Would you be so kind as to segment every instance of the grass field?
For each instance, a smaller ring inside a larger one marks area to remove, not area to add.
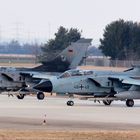
[[[0,63],[0,67],[24,67],[31,68],[37,66],[41,65],[38,63],[39,64],[27,63]]]
[[[129,68],[123,67],[110,67],[96,66],[79,66],[78,68],[86,70],[105,70],[118,71],[123,71]]]
[[[27,131],[5,130],[0,130],[0,140],[140,140],[140,131],[29,131],[25,130]]]

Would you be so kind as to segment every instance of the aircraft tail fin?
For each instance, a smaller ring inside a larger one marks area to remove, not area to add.
[[[43,65],[39,66],[34,68],[33,70],[51,72],[63,72],[69,69],[75,68],[83,61],[86,56],[86,53],[88,48],[91,44],[92,39],[88,39],[82,38],[76,42],[72,43],[58,55],[52,60],[44,62]]]
[[[86,56],[87,50],[88,48],[91,44],[92,39],[88,39],[82,38],[81,39],[74,43],[71,43],[71,45],[69,45],[66,49],[61,52],[59,56],[61,56],[61,57],[63,61],[68,61],[70,65],[69,66],[70,69],[76,68],[79,64],[80,65]]]

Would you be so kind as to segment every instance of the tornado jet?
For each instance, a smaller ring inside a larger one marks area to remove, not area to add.
[[[70,70],[65,72],[56,78],[50,78],[49,80],[43,81],[36,85],[34,88],[42,91],[49,92],[53,92],[59,94],[59,93],[64,94],[75,95],[80,95],[82,99],[87,99],[96,101],[100,101],[102,100],[105,105],[109,105],[111,104],[113,100],[119,100],[126,101],[126,106],[130,107],[134,106],[134,99],[140,99],[140,66],[136,66],[138,67],[134,67],[122,72],[104,71],[98,71],[90,70],[92,71],[78,70]],[[71,106],[75,104],[73,100],[68,100],[67,105]]]

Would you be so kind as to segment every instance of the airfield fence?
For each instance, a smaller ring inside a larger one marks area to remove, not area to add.
[[[140,67],[140,61],[126,60],[112,60],[105,58],[95,58],[91,59],[88,58],[84,61],[87,61],[83,64],[88,65],[100,66],[115,67],[132,67],[134,65],[139,65]]]
[[[0,54],[0,63],[10,63],[8,64],[13,63],[31,63],[35,64],[37,60],[36,56],[34,55],[26,55],[22,54],[18,55],[19,54],[15,55],[17,54]]]
[[[140,67],[140,61],[128,60],[112,60],[108,57],[98,56],[93,56],[86,58],[83,63],[82,65],[87,65],[100,66],[115,67],[131,67],[133,65],[139,65]],[[31,55],[23,55],[7,54],[1,54],[0,57],[0,63],[7,63],[9,64],[14,63],[18,63],[22,64],[24,63],[37,64],[38,62],[37,58],[35,57],[37,56]]]

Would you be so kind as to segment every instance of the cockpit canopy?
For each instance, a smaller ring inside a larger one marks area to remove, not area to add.
[[[93,71],[89,70],[78,70],[74,69],[76,70],[69,70],[61,74],[58,78],[65,78],[75,76],[79,76],[90,75],[94,73]]]

